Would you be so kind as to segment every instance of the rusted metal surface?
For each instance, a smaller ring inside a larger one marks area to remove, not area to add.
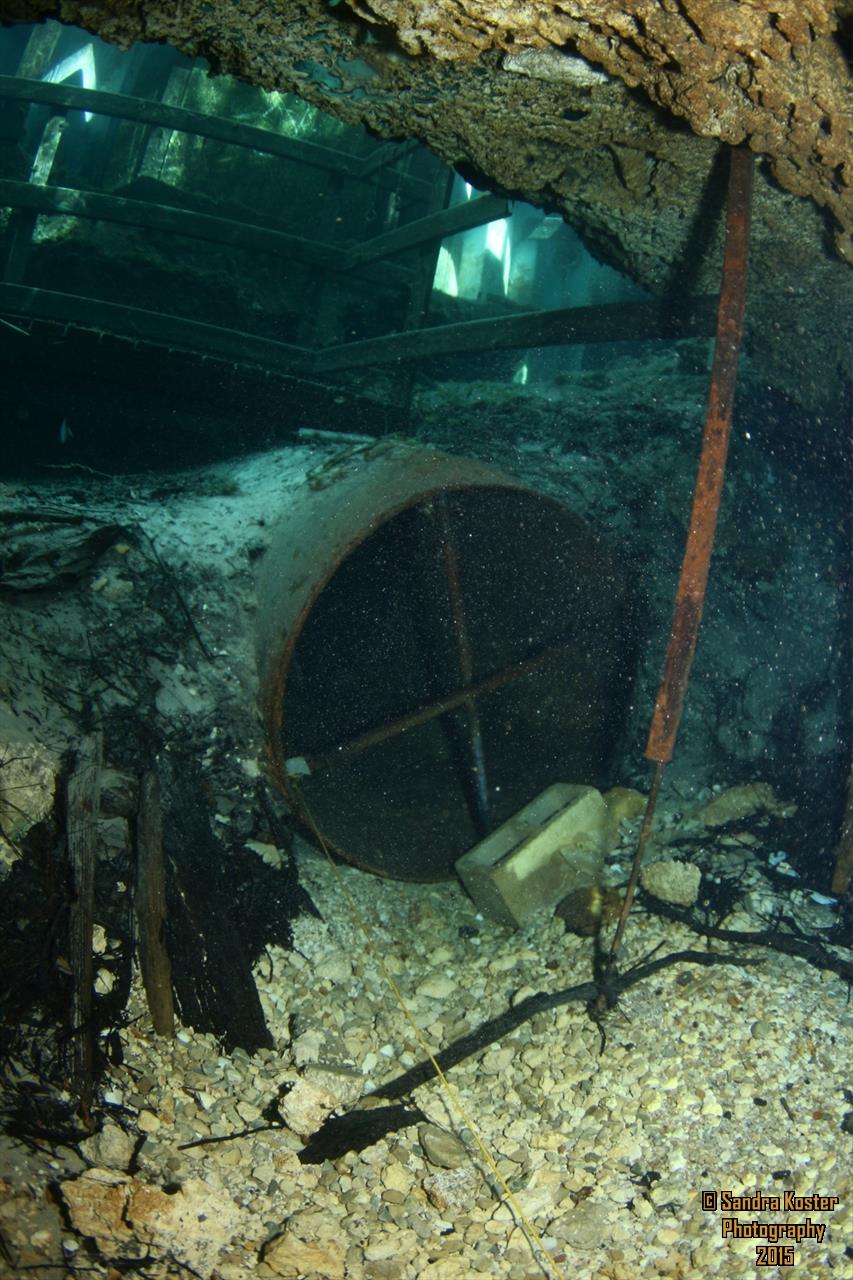
[[[349,459],[312,479],[287,504],[286,513],[276,526],[258,578],[258,594],[261,607],[256,631],[263,714],[271,745],[276,742],[282,727],[283,700],[293,653],[310,610],[342,562],[382,524],[413,504],[450,489],[479,484],[514,486],[514,482],[498,471],[479,463],[415,449],[392,441],[353,451]],[[287,792],[288,784],[280,752],[273,747],[270,760],[277,783]]]
[[[472,684],[473,669],[459,568],[459,558],[455,536],[448,517],[446,505],[442,499],[435,504],[441,529],[442,549],[450,599],[454,638],[462,687],[468,689]],[[479,714],[475,697],[470,695],[463,703],[467,722],[468,753],[467,770],[479,822],[482,832],[487,831],[489,807],[488,784]]]
[[[645,851],[650,835],[655,810],[663,775],[664,765],[658,762],[648,797],[631,871],[619,915],[616,930],[611,943],[610,954],[611,961],[615,961],[619,954],[624,933],[638,884]]]
[[[676,597],[675,609],[665,664],[645,752],[647,758],[663,765],[671,759],[681,716],[701,619],[725,471],[746,299],[746,275],[753,173],[752,155],[746,148],[731,150],[723,276],[718,308],[716,341],[701,455],[696,480],[687,541]]]
[[[627,576],[588,525],[563,505],[478,462],[431,452],[399,441],[384,441],[316,474],[314,482],[288,497],[259,573],[258,657],[270,772],[299,817],[310,807],[325,842],[348,859],[382,874],[427,881],[452,875],[454,861],[481,837],[471,799],[473,735],[468,738],[467,767],[454,722],[475,709],[483,779],[488,768],[490,826],[497,826],[553,780],[602,783],[602,772],[630,696],[633,660]],[[305,759],[311,772],[294,783],[286,767],[293,757]],[[447,508],[441,521],[434,519],[437,503]]]
[[[744,148],[731,150],[727,205],[726,237],[714,356],[702,448],[695,485],[687,542],[676,596],[675,609],[662,679],[655,705],[645,754],[656,766],[628,884],[606,964],[611,971],[618,958],[627,921],[639,879],[645,849],[650,833],[665,765],[671,760],[681,717],[702,615],[724,478],[746,301],[746,274],[752,199],[753,165],[751,152]]]

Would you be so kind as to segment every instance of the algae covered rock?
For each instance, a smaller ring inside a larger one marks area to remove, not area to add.
[[[0,743],[0,861],[10,866],[18,857],[17,842],[37,823],[46,817],[53,808],[59,762],[55,754],[35,742],[14,740]]]

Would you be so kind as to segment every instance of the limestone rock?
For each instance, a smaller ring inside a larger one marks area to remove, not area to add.
[[[238,1206],[225,1191],[199,1179],[188,1179],[175,1194],[169,1194],[156,1187],[150,1187],[134,1181],[125,1216],[137,1238],[146,1242],[152,1251],[171,1254],[188,1267],[202,1274],[211,1274],[220,1255],[239,1232],[241,1215]]]
[[[18,858],[14,845],[34,825],[45,817],[53,808],[58,762],[55,756],[45,748],[33,742],[5,741],[0,746],[0,832],[0,860],[10,865]]]
[[[561,1223],[561,1237],[571,1247],[582,1250],[597,1248],[607,1237],[607,1220],[611,1208],[606,1202],[586,1200],[576,1206]]]
[[[288,1231],[268,1242],[262,1250],[261,1259],[273,1272],[287,1280],[297,1280],[307,1274],[327,1280],[344,1280],[345,1254],[343,1246],[336,1241],[306,1242]]]
[[[699,809],[696,815],[706,826],[720,826],[732,821],[741,820],[762,812],[782,817],[790,817],[796,810],[796,806],[779,801],[772,787],[768,783],[754,782],[733,787],[721,793]]]
[[[482,1186],[480,1174],[470,1165],[453,1169],[443,1170],[424,1179],[423,1187],[432,1205],[442,1213],[448,1213],[452,1216],[469,1212]]]
[[[108,1169],[126,1171],[130,1163],[136,1143],[135,1137],[125,1132],[119,1125],[108,1121],[100,1132],[85,1140],[80,1145],[84,1155],[96,1165]]]
[[[61,1183],[61,1193],[73,1225],[80,1234],[93,1238],[99,1250],[108,1258],[136,1256],[151,1251],[171,1254],[179,1262],[203,1274],[210,1274],[220,1255],[237,1233],[241,1222],[238,1207],[225,1192],[197,1179],[188,1180],[176,1193],[171,1194],[114,1170],[95,1167],[78,1178]]]
[[[641,883],[643,888],[656,897],[666,902],[687,907],[693,905],[697,899],[701,880],[701,869],[693,863],[670,860],[651,864],[643,868],[641,875]]]
[[[448,976],[439,974],[435,974],[424,980],[417,988],[417,995],[435,999],[445,999],[455,992],[458,985],[456,981]]]
[[[61,1194],[74,1228],[81,1234],[94,1240],[99,1251],[109,1257],[130,1244],[133,1235],[123,1216],[130,1196],[133,1180],[127,1175],[108,1169],[96,1167],[87,1171],[80,1178],[61,1183]]]
[[[284,1098],[278,1108],[286,1124],[301,1137],[306,1139],[318,1130],[331,1112],[342,1106],[351,1106],[360,1098],[363,1086],[363,1077],[352,1068],[318,1065],[308,1069]]]
[[[296,1036],[292,1045],[293,1060],[299,1068],[311,1063],[316,1063],[321,1056],[324,1047],[325,1035],[321,1028],[314,1026],[308,1028]]]
[[[315,976],[319,979],[325,979],[334,983],[347,981],[352,975],[353,965],[351,957],[341,951],[334,951],[329,953],[316,963],[314,967]]]

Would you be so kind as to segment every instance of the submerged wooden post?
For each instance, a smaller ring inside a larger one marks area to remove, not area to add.
[[[159,1035],[172,1036],[174,1032],[174,1012],[172,992],[170,959],[164,941],[166,905],[162,834],[162,818],[159,777],[153,769],[142,776],[136,825],[137,867],[135,905],[138,930],[138,955],[144,988],[155,1031]]]
[[[851,767],[847,789],[847,797],[841,832],[834,854],[834,868],[831,887],[832,893],[840,895],[848,891],[853,880],[853,761]]]
[[[94,1030],[92,1018],[93,971],[93,914],[96,835],[100,804],[100,779],[102,763],[102,734],[98,731],[84,740],[77,755],[74,771],[68,780],[66,794],[66,836],[72,883],[69,931],[70,962],[73,978],[71,1019],[72,1035],[72,1075],[73,1087],[80,1100],[80,1110],[84,1121],[88,1119],[94,1091]]]

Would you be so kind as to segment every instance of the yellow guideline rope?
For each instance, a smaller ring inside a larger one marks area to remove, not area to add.
[[[548,1253],[538,1232],[521,1207],[503,1175],[499,1172],[496,1162],[467,1113],[455,1088],[449,1081],[428,1045],[409,1010],[397,984],[374,945],[370,933],[352,896],[349,892],[336,864],[305,800],[304,793],[299,792],[303,810],[332,869],[338,886],[364,939],[368,953],[378,966],[408,1024],[419,1047],[430,1063],[452,1106],[471,1134],[493,1178],[497,1181],[523,1230],[535,1260],[559,1280],[567,1280],[565,1275]]]

